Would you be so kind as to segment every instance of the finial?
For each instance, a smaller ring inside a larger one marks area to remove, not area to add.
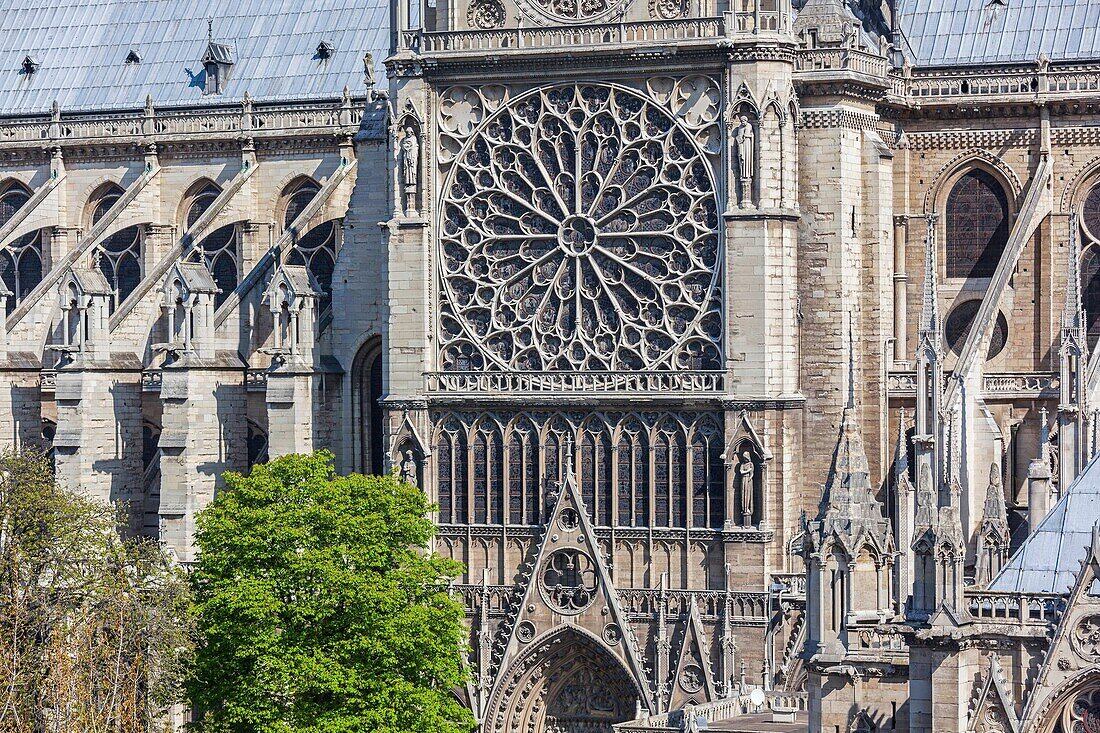
[[[1067,254],[1067,269],[1066,298],[1062,318],[1062,329],[1066,331],[1080,329],[1084,322],[1082,301],[1080,287],[1080,256],[1077,232],[1078,222],[1077,211],[1074,207],[1070,213],[1069,252]]]
[[[212,32],[213,18],[211,15],[208,19],[208,42],[212,42]]]
[[[939,328],[938,293],[938,279],[936,255],[936,242],[935,229],[938,216],[935,212],[928,214],[927,223],[925,269],[922,298],[922,307],[920,325],[920,330],[922,334],[938,339]]]

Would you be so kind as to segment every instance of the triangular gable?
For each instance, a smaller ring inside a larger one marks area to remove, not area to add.
[[[1020,722],[1016,714],[1014,702],[995,654],[990,656],[990,666],[984,683],[975,703],[967,729],[968,733],[976,733],[977,731],[1002,730],[1008,733],[1020,733]]]
[[[1093,525],[1092,542],[1068,597],[1035,683],[1028,695],[1020,730],[1034,730],[1037,721],[1045,720],[1052,707],[1063,703],[1067,693],[1097,674],[1097,663],[1100,659],[1100,646],[1092,641],[1100,616],[1100,595],[1096,586],[1100,575],[1100,522]]]
[[[654,704],[643,666],[638,642],[622,609],[603,554],[573,476],[570,451],[566,450],[565,483],[556,497],[550,497],[554,507],[542,529],[538,552],[520,601],[512,610],[502,625],[502,637],[507,638],[501,658],[495,661],[493,691],[488,698],[497,697],[507,669],[530,646],[557,629],[568,627],[582,630],[594,638],[602,638],[608,651],[620,661],[643,696],[643,705],[655,712]],[[570,575],[577,581],[568,587],[562,580]]]
[[[727,460],[733,460],[734,452],[740,443],[746,439],[756,447],[761,458],[766,461],[771,460],[773,456],[764,443],[751,421],[747,410],[742,410],[737,417],[729,433],[731,437],[726,446]]]
[[[717,695],[709,660],[711,656],[707,644],[700,613],[694,595],[690,602],[688,617],[685,623],[678,660],[670,684],[670,692],[669,710],[679,709],[687,704],[700,704],[717,700]]]

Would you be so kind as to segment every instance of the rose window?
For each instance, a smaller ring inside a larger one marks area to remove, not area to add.
[[[564,614],[575,614],[584,610],[594,601],[598,581],[594,564],[589,556],[579,550],[563,549],[553,553],[547,559],[541,575],[541,585],[545,600],[552,609]]]
[[[605,86],[561,85],[528,93],[502,106],[482,123],[457,154],[444,189],[441,228],[442,307],[440,325],[442,368],[448,371],[492,369],[542,371],[717,369],[721,367],[720,252],[716,195],[710,165],[692,132],[657,104],[632,91]]]
[[[1100,733],[1100,690],[1091,689],[1076,696],[1071,704],[1067,706],[1063,714],[1062,729],[1066,733]]]

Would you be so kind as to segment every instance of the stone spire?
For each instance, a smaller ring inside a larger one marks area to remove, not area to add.
[[[840,434],[828,483],[825,492],[822,519],[829,523],[839,520],[846,523],[882,519],[881,504],[875,497],[871,483],[869,465],[856,412],[854,385],[855,380],[853,331],[850,317],[849,324],[849,360],[848,397],[841,419]]]
[[[899,412],[897,433],[893,466],[894,468],[895,488],[899,491],[912,491],[912,483],[909,477],[908,447],[906,437],[906,429],[907,413],[903,407]]]
[[[1083,329],[1085,323],[1080,280],[1080,255],[1077,230],[1077,211],[1073,208],[1070,215],[1069,251],[1067,255],[1067,270],[1066,295],[1061,324],[1063,345],[1069,333],[1077,337]]]
[[[929,338],[938,350],[940,343],[941,326],[938,302],[938,277],[936,251],[935,228],[938,215],[932,212],[927,218],[927,225],[925,267],[922,294],[922,307],[919,325],[919,338],[922,342]]]
[[[982,521],[979,529],[977,545],[976,580],[982,586],[986,585],[997,576],[1007,560],[1008,556],[1010,534],[1007,519],[1007,511],[999,466],[994,462],[990,467],[989,481],[985,498]]]

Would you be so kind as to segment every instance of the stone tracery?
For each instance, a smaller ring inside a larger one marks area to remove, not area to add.
[[[561,85],[534,91],[511,101],[486,120],[466,143],[445,186],[440,240],[443,299],[440,322],[441,366],[447,372],[489,368],[522,371],[564,370],[719,369],[721,325],[718,265],[720,261],[715,187],[708,161],[693,136],[662,108],[629,89],[600,85]],[[463,105],[463,116],[448,118],[457,131],[482,114],[474,99],[454,98],[448,110]]]

